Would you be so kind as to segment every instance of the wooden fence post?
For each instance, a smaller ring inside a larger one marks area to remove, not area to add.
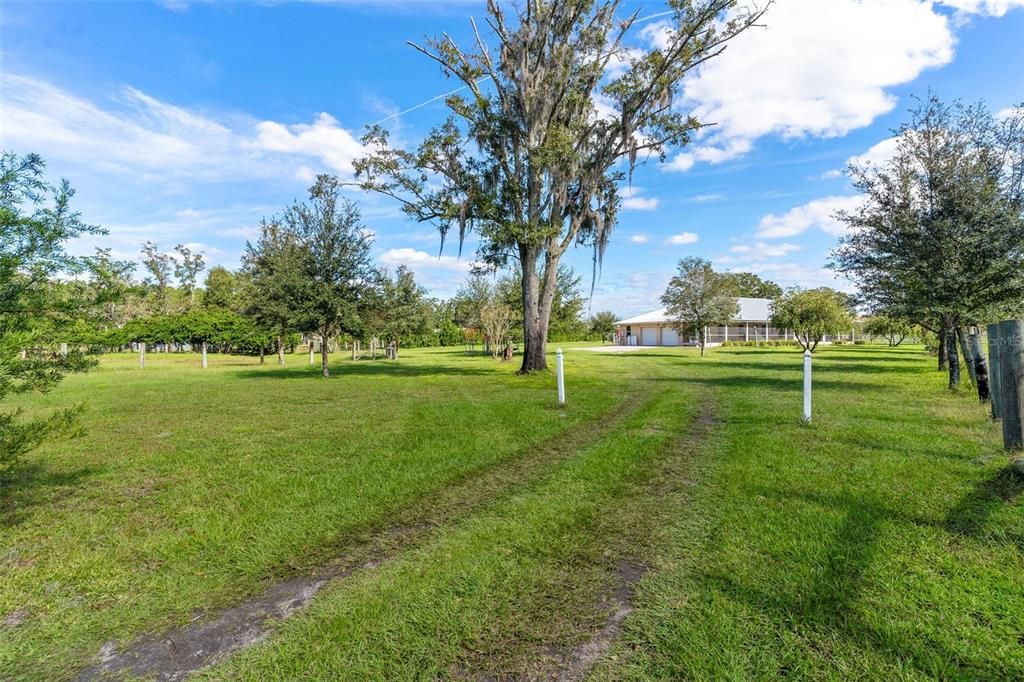
[[[1024,319],[1002,321],[999,325],[1000,359],[1000,410],[1002,421],[1004,446],[1007,450],[1024,449]]]
[[[201,365],[204,370],[208,367],[207,346],[207,342],[204,340],[202,343],[202,356]]]
[[[1000,420],[1001,388],[1001,347],[998,324],[989,324],[987,328],[989,357],[989,368],[991,403],[991,412],[993,420]]]
[[[146,358],[146,343],[141,341],[139,345],[140,359],[140,368],[145,368]]]
[[[980,402],[985,402],[990,399],[990,379],[989,372],[985,356],[982,352],[979,339],[980,335],[980,329],[974,327],[974,331],[968,337],[971,354],[975,369],[976,386]]]

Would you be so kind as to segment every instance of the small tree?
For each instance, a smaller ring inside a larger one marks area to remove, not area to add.
[[[589,321],[589,330],[591,334],[600,335],[602,340],[607,340],[614,335],[616,324],[619,318],[616,314],[610,311],[602,311],[593,315]]]
[[[508,341],[509,333],[514,319],[512,308],[502,302],[496,301],[485,305],[481,312],[481,329],[494,357],[498,356],[503,350]]]
[[[74,347],[65,354],[58,352],[50,318],[54,309],[52,278],[60,274],[81,273],[85,263],[65,253],[64,245],[68,240],[85,235],[104,234],[100,228],[83,223],[79,213],[72,210],[70,204],[74,191],[65,179],[55,188],[44,179],[45,162],[36,154],[20,156],[5,152],[0,158],[0,402],[11,395],[33,391],[43,392],[53,387],[69,372],[83,371],[94,364]],[[0,412],[0,477],[5,477],[20,457],[48,438],[68,433],[80,411],[80,406],[22,420],[19,409]]]
[[[452,301],[452,316],[455,322],[463,327],[470,328],[479,328],[481,324],[481,311],[493,298],[495,291],[495,286],[491,278],[482,273],[473,273],[460,287]]]
[[[275,335],[278,364],[284,366],[284,339],[292,328],[298,314],[299,298],[305,285],[304,256],[302,247],[297,236],[280,225],[277,220],[264,221],[260,225],[260,237],[255,245],[247,242],[243,260],[242,278],[239,284],[243,310],[263,330],[272,330]]]
[[[205,260],[201,253],[194,252],[183,244],[179,244],[174,248],[178,255],[174,263],[174,271],[180,287],[188,295],[190,304],[194,304],[197,279],[199,274],[205,268]]]
[[[738,314],[739,308],[732,284],[728,278],[714,271],[709,261],[694,256],[679,261],[678,274],[671,279],[661,300],[667,309],[667,315],[676,329],[682,333],[697,333],[701,356],[705,353],[707,339],[706,328],[711,325],[725,325]]]
[[[848,299],[845,294],[824,287],[810,290],[792,289],[772,303],[771,322],[775,328],[792,330],[803,349],[813,352],[826,335],[835,334],[852,328],[854,319],[847,305]]]
[[[170,256],[160,251],[158,245],[151,241],[146,241],[142,248],[143,263],[150,276],[143,282],[156,290],[158,313],[167,314],[170,308],[170,299],[169,292],[171,277],[171,260]]]
[[[881,314],[870,317],[864,324],[864,333],[873,336],[880,336],[886,338],[890,347],[898,347],[911,333],[914,327],[907,321]]]
[[[374,307],[378,309],[375,316],[380,335],[387,341],[394,344],[396,358],[403,338],[423,337],[430,331],[433,318],[433,311],[425,289],[416,283],[412,271],[403,265],[398,268],[393,278],[386,276],[382,278],[379,300]]]
[[[358,208],[353,202],[339,199],[340,184],[336,177],[321,174],[310,190],[309,203],[295,203],[281,217],[286,230],[296,236],[302,249],[304,282],[298,300],[298,320],[303,331],[318,333],[322,339],[321,356],[323,377],[329,377],[328,360],[329,341],[340,333],[359,337],[363,330],[362,320],[372,299],[379,275],[373,265],[370,253],[372,243],[368,231],[361,222]]]
[[[131,261],[120,261],[112,258],[110,249],[96,248],[94,256],[82,258],[87,275],[94,307],[92,316],[101,329],[109,329],[125,323],[124,302],[137,287],[132,281],[131,276],[137,265]]]
[[[218,265],[208,271],[205,282],[205,288],[202,300],[203,307],[208,308],[228,310],[237,312],[241,309],[240,290],[240,284],[236,275],[226,268]]]

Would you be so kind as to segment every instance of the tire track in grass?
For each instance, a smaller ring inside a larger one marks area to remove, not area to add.
[[[205,679],[556,679],[577,660],[582,638],[601,654],[606,645],[599,639],[607,618],[608,592],[616,592],[624,602],[632,596],[610,587],[616,562],[633,555],[648,556],[646,537],[663,516],[666,500],[675,511],[691,486],[689,434],[694,432],[699,403],[684,383],[660,392],[614,431],[509,498],[444,528],[436,537],[370,574],[362,574],[329,589],[308,612],[283,627],[273,639],[206,673]],[[639,567],[626,559],[620,571],[639,577]],[[570,674],[583,675],[591,660],[579,661]]]
[[[593,424],[558,434],[538,444],[530,446],[482,471],[470,472],[437,493],[431,500],[428,511],[406,510],[390,528],[370,534],[349,547],[342,555],[311,574],[293,577],[275,584],[256,596],[215,613],[198,613],[188,625],[161,633],[145,635],[119,650],[116,642],[108,642],[99,651],[96,663],[80,672],[78,679],[83,681],[138,676],[159,680],[180,680],[227,657],[234,652],[264,640],[277,624],[306,607],[320,590],[330,583],[346,578],[361,570],[370,570],[423,542],[440,528],[509,496],[517,489],[553,469],[563,460],[601,440],[652,399],[656,386],[648,385],[642,389],[631,391],[624,400],[607,413],[596,417]]]
[[[576,682],[585,678],[594,665],[609,652],[626,619],[634,610],[633,602],[636,584],[647,574],[647,567],[635,559],[623,556],[616,563],[616,586],[606,601],[608,612],[604,625],[587,640],[557,657],[561,660],[561,670],[548,676],[561,682]],[[654,498],[660,497],[677,485],[690,486],[693,482],[680,476],[685,473],[691,452],[710,437],[716,420],[712,402],[705,401],[701,403],[690,429],[680,438],[669,445],[669,456],[641,489]],[[650,522],[657,520],[649,517]]]

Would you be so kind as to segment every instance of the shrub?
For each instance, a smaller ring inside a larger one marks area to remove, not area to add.
[[[722,341],[721,346],[726,347],[798,347],[800,344],[795,340],[739,341],[730,341]]]

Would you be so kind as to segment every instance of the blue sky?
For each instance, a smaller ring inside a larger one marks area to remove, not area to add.
[[[78,190],[77,205],[88,221],[108,227],[110,236],[73,244],[80,252],[107,245],[122,257],[136,258],[142,241],[152,238],[168,250],[180,242],[204,250],[209,262],[234,267],[257,222],[303,195],[313,176],[322,171],[349,177],[363,126],[383,120],[400,142],[413,143],[446,115],[441,101],[394,116],[457,86],[404,42],[445,31],[464,43],[471,17],[483,17],[483,3],[465,0],[348,1],[305,3],[187,2],[7,2],[0,4],[0,148],[44,155],[54,176],[66,176]],[[593,310],[610,308],[622,316],[654,309],[677,260],[690,254],[710,258],[720,269],[751,270],[785,285],[851,287],[823,268],[841,230],[829,215],[857,201],[841,169],[851,157],[886,158],[891,130],[903,120],[914,96],[933,88],[942,98],[985,99],[996,112],[1024,100],[1024,0],[777,0],[759,28],[741,37],[717,60],[688,80],[678,105],[718,124],[684,150],[673,150],[664,165],[652,159],[635,173],[593,300]],[[453,245],[439,258],[436,230],[408,222],[390,201],[359,195],[365,222],[376,235],[375,254],[385,265],[409,264],[436,296],[450,296],[465,277],[471,257],[458,258]],[[640,50],[658,42],[662,26],[657,18],[639,23],[630,45]],[[590,275],[591,253],[583,251],[568,256],[579,272]],[[625,4],[647,17],[665,9],[659,2]]]

